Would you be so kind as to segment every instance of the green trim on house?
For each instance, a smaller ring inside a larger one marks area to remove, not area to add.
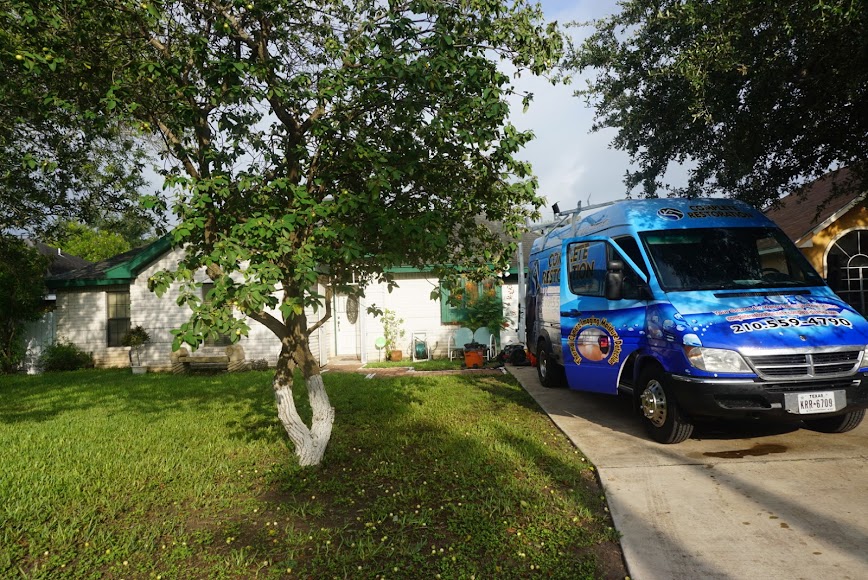
[[[106,270],[105,273],[106,278],[118,279],[123,278],[134,278],[142,270],[164,253],[171,249],[172,243],[168,235],[159,239],[155,242],[144,248],[143,251],[128,261],[115,266]]]
[[[387,273],[399,273],[403,274],[408,273],[428,273],[432,272],[434,268],[429,266],[429,267],[420,268],[411,266],[400,266],[396,267],[390,267],[383,269]]]
[[[50,280],[46,281],[46,286],[51,289],[64,288],[100,287],[105,286],[129,285],[134,282],[135,278],[114,278],[110,279],[102,278],[80,278],[82,279],[62,280]]]
[[[113,286],[132,284],[139,273],[154,261],[172,248],[172,243],[170,235],[166,235],[149,245],[136,251],[129,252],[130,257],[115,264],[109,265],[115,258],[110,259],[105,262],[79,270],[80,274],[72,272],[68,278],[46,279],[46,286],[51,289]],[[101,270],[101,264],[105,264]]]
[[[402,266],[398,267],[385,268],[385,272],[392,273],[429,273],[433,271],[433,267],[420,268],[411,266]],[[509,274],[518,274],[518,266],[511,266],[508,271]],[[526,266],[524,270],[528,270]]]

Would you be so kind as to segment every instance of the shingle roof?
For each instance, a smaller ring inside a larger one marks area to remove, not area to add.
[[[40,254],[49,258],[48,276],[51,277],[59,276],[71,271],[86,267],[92,264],[92,263],[79,257],[64,253],[59,249],[37,241],[27,240],[27,244],[35,248]]]
[[[164,236],[149,245],[133,249],[96,263],[91,263],[81,268],[51,276],[46,279],[46,283],[49,287],[80,286],[129,283],[133,280],[140,270],[171,248],[171,241],[169,236]]]
[[[813,233],[815,229],[844,209],[849,209],[860,197],[865,195],[865,190],[855,185],[853,173],[845,167],[825,175],[795,193],[784,197],[764,212],[767,216],[779,225],[789,238],[796,242],[803,240]]]

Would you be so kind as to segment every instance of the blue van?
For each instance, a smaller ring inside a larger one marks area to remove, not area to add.
[[[694,421],[709,418],[749,418],[792,421],[819,431],[840,433],[858,427],[868,406],[868,321],[833,293],[796,247],[772,221],[750,206],[732,199],[625,199],[580,219],[577,210],[532,244],[526,295],[527,346],[537,359],[539,379],[545,387],[567,386],[577,390],[633,396],[651,438],[661,443],[679,443],[692,435]]]

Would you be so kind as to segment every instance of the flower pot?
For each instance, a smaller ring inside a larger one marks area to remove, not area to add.
[[[394,361],[401,361],[402,359],[403,354],[401,350],[391,350],[389,356],[389,360]]]
[[[134,374],[146,374],[147,372],[147,366],[133,366],[131,367],[133,375]]]

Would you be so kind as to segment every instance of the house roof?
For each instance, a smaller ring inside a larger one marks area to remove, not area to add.
[[[59,249],[37,241],[27,240],[26,243],[37,250],[41,255],[45,256],[49,259],[49,263],[47,275],[49,277],[60,276],[68,272],[87,267],[93,263],[79,257],[64,253]]]
[[[46,285],[51,288],[97,286],[128,284],[132,282],[140,271],[171,248],[171,238],[167,235],[146,246],[140,247],[96,263],[88,263],[84,267],[50,276],[46,280]]]
[[[78,267],[51,273],[46,280],[46,285],[50,288],[58,288],[102,286],[129,284],[134,281],[139,272],[171,248],[172,244],[170,236],[166,235],[149,245],[126,252],[96,263],[85,262]],[[532,244],[538,233],[527,231],[521,237],[525,269],[527,266]],[[411,267],[391,268],[391,272],[414,272],[425,271]],[[518,273],[518,257],[516,254],[510,262],[510,273]],[[487,222],[494,232],[505,237],[501,225]]]
[[[850,170],[843,168],[826,174],[798,191],[782,198],[763,212],[771,219],[798,245],[808,244],[814,234],[827,227],[842,216],[865,197],[865,190],[854,185],[855,176]]]

